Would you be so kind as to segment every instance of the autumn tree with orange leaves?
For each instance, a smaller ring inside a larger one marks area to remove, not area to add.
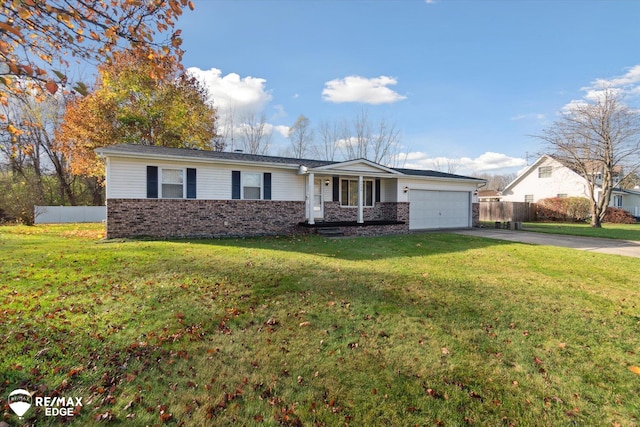
[[[95,148],[121,143],[187,148],[212,149],[212,142],[216,135],[216,111],[207,101],[209,92],[197,79],[171,63],[166,63],[163,68],[159,68],[145,56],[141,57],[132,52],[120,52],[98,68],[99,74],[94,91],[86,96],[78,96],[67,105],[62,124],[56,134],[57,146],[69,160],[73,173],[87,176],[102,177],[104,172],[102,162],[96,157]]]
[[[174,29],[177,19],[186,7],[194,9],[193,1],[186,0],[5,0],[0,8],[0,105],[6,105],[11,95],[26,92],[44,94],[54,94],[62,87],[71,86],[64,71],[73,60],[103,62],[111,58],[114,52],[125,48],[137,54],[145,54],[154,69],[163,69],[167,63],[179,66],[182,56],[180,30]],[[0,128],[14,135],[20,134],[23,123],[11,123],[7,116],[0,116]],[[75,83],[75,90],[85,93],[86,87],[81,83]]]

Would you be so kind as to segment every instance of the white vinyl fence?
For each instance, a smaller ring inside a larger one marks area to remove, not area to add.
[[[100,222],[106,220],[106,206],[34,206],[35,224],[58,223],[93,222]]]

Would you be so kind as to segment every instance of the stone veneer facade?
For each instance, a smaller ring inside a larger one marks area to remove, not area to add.
[[[143,237],[147,236],[164,238],[185,237],[227,237],[273,235],[287,235],[312,232],[316,229],[297,226],[306,219],[305,202],[299,201],[231,200],[151,199],[108,199],[107,204],[107,238]],[[365,224],[339,227],[346,236],[355,236],[399,234],[409,233],[409,203],[405,202],[376,203],[376,207],[364,209],[364,221],[394,221],[405,222],[400,224]],[[325,202],[324,214],[326,222],[348,222],[357,220],[357,208],[341,208],[338,202]],[[479,226],[479,203],[472,203],[472,223],[474,227]]]

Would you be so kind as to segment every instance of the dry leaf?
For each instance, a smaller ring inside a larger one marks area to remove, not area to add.
[[[632,366],[628,368],[630,369],[629,370],[634,373],[640,375],[640,367],[636,366]]]

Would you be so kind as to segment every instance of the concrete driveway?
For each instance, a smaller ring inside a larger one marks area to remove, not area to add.
[[[574,236],[551,234],[534,232],[493,229],[474,228],[474,229],[453,230],[453,233],[486,238],[539,245],[543,245],[556,246],[594,252],[627,256],[632,257],[640,257],[640,242],[634,241],[611,239]]]

